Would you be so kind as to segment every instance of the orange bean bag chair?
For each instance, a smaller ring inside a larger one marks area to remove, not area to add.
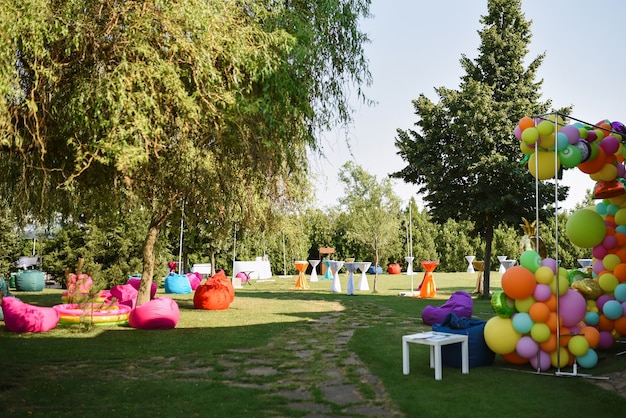
[[[6,296],[2,299],[2,307],[6,329],[11,332],[17,333],[36,332],[45,332],[55,328],[59,322],[59,313],[53,308],[36,306],[25,303],[14,297]]]
[[[393,263],[395,264],[389,264],[388,267],[388,273],[391,274],[400,274],[401,272],[401,268],[399,264],[397,264]]]
[[[226,276],[223,270],[219,270],[216,274],[206,280],[205,284],[202,284],[197,287],[194,294],[194,307],[198,309],[215,310],[224,310],[228,308],[230,304],[234,299],[235,292],[232,283]]]

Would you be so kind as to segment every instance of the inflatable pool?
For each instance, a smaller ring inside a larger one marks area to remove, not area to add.
[[[92,320],[94,325],[119,325],[128,323],[128,319],[132,308],[126,305],[118,305],[104,306],[101,304],[94,304],[83,306],[76,304],[60,304],[53,307],[59,314],[59,324],[77,324],[83,321],[87,321]]]

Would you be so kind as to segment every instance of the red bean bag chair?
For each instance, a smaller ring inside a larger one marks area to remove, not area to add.
[[[25,303],[14,297],[6,296],[2,300],[2,307],[6,329],[11,332],[17,333],[36,332],[45,332],[55,328],[59,321],[59,313],[54,308],[48,307],[39,307]]]
[[[232,283],[225,275],[223,270],[219,270],[216,274],[207,280],[204,285],[200,285],[196,290],[194,296],[194,305],[196,309],[217,310],[224,310],[228,308],[230,304],[234,299],[235,292]]]
[[[196,272],[191,272],[193,273],[187,273],[186,275],[189,281],[192,290],[196,290],[199,285],[200,285],[202,280],[202,276],[201,274]]]
[[[391,274],[400,274],[401,272],[401,268],[399,264],[397,264],[393,263],[395,264],[389,264],[388,267],[388,273]]]
[[[170,329],[175,327],[179,321],[180,317],[180,313],[178,305],[174,300],[168,297],[158,297],[137,307],[129,314],[129,325],[134,328],[148,330]]]
[[[473,311],[473,303],[471,295],[464,291],[457,291],[451,295],[449,299],[442,306],[435,306],[429,305],[425,307],[422,313],[422,320],[427,325],[442,324],[448,314],[453,313],[459,318],[471,318]]]
[[[135,308],[138,292],[133,285],[126,283],[128,284],[113,286],[110,290],[110,298],[117,298],[118,303],[129,306],[132,310]]]

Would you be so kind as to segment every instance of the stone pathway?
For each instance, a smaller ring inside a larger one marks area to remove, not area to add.
[[[295,332],[292,328],[288,334],[280,336],[267,347],[241,350],[232,350],[227,361],[220,362],[226,383],[233,386],[258,388],[285,399],[286,403],[280,407],[291,410],[304,412],[304,418],[357,417],[399,417],[403,416],[385,391],[381,382],[376,376],[372,375],[358,357],[347,349],[347,345],[356,328],[364,325],[348,321],[341,312],[334,312],[304,326]],[[280,353],[272,357],[280,349]]]

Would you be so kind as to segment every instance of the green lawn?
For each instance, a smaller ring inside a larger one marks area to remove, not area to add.
[[[411,375],[402,375],[401,335],[431,329],[421,322],[421,311],[427,304],[441,304],[456,290],[472,291],[475,283],[475,274],[434,272],[438,293],[435,299],[420,299],[398,296],[399,292],[411,291],[411,277],[404,275],[380,275],[377,293],[361,292],[355,297],[345,295],[347,276],[342,274],[343,294],[329,292],[331,281],[312,282],[310,291],[290,291],[297,278],[277,278],[271,282],[255,282],[238,289],[235,300],[227,311],[193,310],[192,295],[169,295],[179,303],[182,317],[176,329],[164,331],[145,331],[124,327],[98,327],[86,332],[71,326],[61,326],[44,334],[12,334],[0,325],[0,416],[95,417],[122,416],[195,416],[224,417],[303,416],[307,413],[284,409],[284,400],[262,387],[288,387],[295,384],[284,378],[293,367],[285,347],[317,321],[330,315],[338,322],[330,326],[354,329],[345,351],[353,352],[382,383],[396,409],[408,417],[451,416],[569,416],[573,417],[620,416],[626,411],[626,399],[595,385],[592,379],[534,374],[529,365],[519,366],[506,363],[499,356],[491,367],[472,368],[469,375],[462,375],[458,369],[445,368],[442,381],[435,381],[428,365],[428,349],[411,346]],[[615,356],[625,348],[617,343],[613,350],[601,353],[598,366],[584,372],[599,376],[625,369],[625,356]],[[320,393],[325,371],[321,366],[325,353],[313,353],[313,360],[306,364],[306,377],[315,395]],[[38,293],[15,293],[25,302],[45,306],[61,303],[60,290],[47,289]],[[263,359],[276,365],[283,373],[276,376],[250,376],[240,372],[253,359]],[[474,299],[474,316],[487,319],[493,315],[489,301]],[[303,350],[330,343],[322,333]],[[493,272],[491,276],[492,290],[499,290],[500,274]],[[424,273],[414,273],[414,287],[418,286]],[[344,359],[347,353],[332,353]],[[371,288],[373,275],[368,275]],[[361,389],[367,395],[368,387]]]

